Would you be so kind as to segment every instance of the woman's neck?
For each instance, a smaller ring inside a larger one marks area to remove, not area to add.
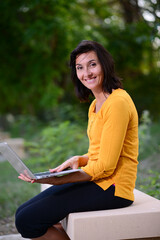
[[[103,104],[109,96],[110,94],[109,93],[101,92],[100,94],[96,94],[95,99],[96,97],[96,103],[95,110],[96,114],[101,108]]]

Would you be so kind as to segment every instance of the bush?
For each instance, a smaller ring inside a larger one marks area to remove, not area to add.
[[[139,126],[139,154],[140,158],[144,156],[143,155],[145,151],[146,148],[151,140],[151,136],[150,131],[151,121],[149,113],[150,112],[146,110],[144,111],[143,112],[140,120],[141,124]]]
[[[36,142],[30,142],[26,144],[28,147],[31,158],[30,164],[37,170],[41,171],[42,170],[55,167],[63,162],[68,158],[74,155],[81,155],[86,153],[88,149],[88,139],[86,135],[86,130],[84,129],[80,126],[76,124],[74,124],[68,121],[66,121],[59,124],[57,123],[53,123],[43,129],[40,133],[38,137]]]
[[[160,180],[159,182],[160,177],[160,173],[156,171],[150,170],[148,172],[149,177],[141,179],[142,182],[141,183],[138,188],[146,193],[158,199],[160,199]]]
[[[138,176],[136,184],[138,189],[141,190],[154,197],[160,199],[160,185],[159,181],[160,175],[158,171],[159,167],[159,163],[160,143],[160,135],[159,133],[160,129],[160,125],[158,121],[155,123],[152,122],[150,116],[149,111],[145,110],[147,111],[144,111],[140,120],[141,122],[139,126],[139,161],[143,160],[138,167]],[[146,163],[143,165],[144,161]]]
[[[160,126],[158,121],[155,123],[152,122],[151,119],[149,111],[145,110],[146,111],[143,111],[140,121],[139,130],[139,160],[145,159],[152,155],[157,154],[155,153],[160,153],[160,135],[159,133],[160,129],[159,125]]]

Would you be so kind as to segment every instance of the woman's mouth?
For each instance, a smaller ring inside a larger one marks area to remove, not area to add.
[[[95,81],[96,77],[93,77],[89,79],[85,79],[85,81],[91,83]]]

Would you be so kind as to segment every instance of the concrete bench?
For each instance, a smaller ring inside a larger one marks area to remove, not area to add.
[[[131,239],[160,239],[160,201],[142,192],[135,189],[134,191],[135,197],[135,201],[130,207],[118,209],[88,212],[72,213],[67,216],[62,222],[64,228],[71,240],[108,240]],[[42,189],[43,191],[46,185],[42,185]]]

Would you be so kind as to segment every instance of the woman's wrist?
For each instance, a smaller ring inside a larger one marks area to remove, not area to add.
[[[79,167],[82,167],[87,165],[88,161],[89,160],[88,155],[83,155],[81,156],[77,156],[79,157],[78,161],[79,163]]]

